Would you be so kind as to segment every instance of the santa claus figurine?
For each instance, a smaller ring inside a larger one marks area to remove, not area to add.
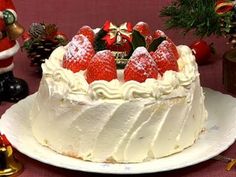
[[[16,11],[14,5],[11,0],[0,0],[0,101],[16,102],[25,97],[28,95],[28,87],[27,83],[23,80],[15,77],[14,76],[12,71],[14,66],[13,60],[13,56],[17,53],[20,47],[16,39],[18,37],[24,32],[23,28],[19,27],[17,21],[17,16]]]

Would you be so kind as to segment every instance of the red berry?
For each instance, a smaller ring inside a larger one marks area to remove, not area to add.
[[[67,40],[68,42],[68,39],[65,33],[58,31],[57,31],[54,37],[54,40],[61,42],[65,42],[65,44]]]
[[[164,41],[160,44],[160,48],[162,48],[162,46],[163,46],[168,49],[172,54],[173,52],[173,56],[175,60],[178,60],[179,56],[177,49],[174,43],[168,38],[168,39]]]
[[[146,36],[150,35],[151,31],[150,33],[150,28],[148,24],[144,22],[139,22],[132,28],[135,30],[140,32],[140,34],[144,35],[142,36]]]
[[[152,42],[153,40],[153,37],[150,35],[149,35],[145,37],[145,39],[147,47],[147,49]]]
[[[1,135],[0,133],[0,148],[2,146],[6,146],[10,145],[10,143],[6,137],[5,135]]]
[[[156,30],[153,35],[153,38],[156,39],[160,37],[166,37],[167,38],[166,34],[164,32],[160,30]]]
[[[85,26],[81,27],[77,33],[78,34],[82,34],[87,37],[92,44],[93,44],[95,38],[95,34],[92,28],[88,26]]]
[[[76,35],[76,37],[75,35],[70,43],[69,42],[68,49],[65,54],[63,60],[63,67],[69,69],[75,73],[81,70],[86,70],[91,59],[94,56],[95,52],[92,45],[87,38],[83,35]]]
[[[200,41],[197,41],[190,45],[190,48],[192,49],[194,56],[195,54],[196,61],[199,65],[206,64],[210,62],[211,51],[211,47],[203,40],[198,40]]]
[[[157,66],[155,62],[151,56],[148,52],[146,48],[142,47],[138,47],[133,53],[126,66],[124,70],[124,79],[125,81],[134,80],[139,82],[143,82],[148,78],[154,78],[156,79],[158,75]]]
[[[21,37],[22,37],[23,42],[25,42],[31,39],[31,36],[29,32],[25,31],[22,35]]]
[[[163,75],[165,71],[169,70],[178,71],[178,66],[177,61],[173,53],[170,49],[165,46],[167,45],[159,45],[156,51],[152,53],[152,56],[156,63],[158,68],[158,72],[162,75]]]
[[[104,50],[96,53],[95,55],[91,60],[87,69],[87,73],[86,74],[88,83],[92,83],[94,81],[99,80],[103,80],[110,81],[117,78],[116,64],[115,59],[113,55],[110,50]]]

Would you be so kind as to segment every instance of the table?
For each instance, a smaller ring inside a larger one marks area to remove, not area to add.
[[[159,177],[163,176],[170,177],[214,177],[236,177],[236,168],[230,171],[225,171],[225,164],[221,162],[210,159],[210,160],[203,162],[199,164],[181,169],[165,172],[149,174],[140,175],[146,177]],[[20,177],[72,177],[77,176],[81,177],[104,176],[108,175],[89,173],[81,172],[77,171],[73,171],[52,166],[39,162],[26,156],[15,150],[15,155],[24,165],[24,170]],[[208,87],[220,91],[224,93],[229,94],[224,88],[222,81],[222,60],[221,55],[216,55],[213,62],[207,65],[199,66],[200,75],[201,83],[204,87]],[[14,70],[15,76],[25,79],[28,83],[30,90],[31,94],[37,91],[39,84],[41,76],[35,72],[34,68],[30,66],[30,61],[26,58],[25,53],[19,52],[15,58],[15,68]],[[236,157],[236,142],[231,147],[221,154],[228,156]],[[14,103],[8,103],[4,102],[0,107],[0,116]]]

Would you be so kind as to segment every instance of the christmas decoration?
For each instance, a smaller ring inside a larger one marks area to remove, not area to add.
[[[19,24],[16,20],[17,20],[17,17],[16,10],[12,1],[10,0],[0,0],[0,102],[3,101],[16,102],[25,97],[28,95],[28,87],[27,83],[23,80],[15,77],[12,70],[13,70],[14,65],[13,60],[13,56],[17,53],[19,49],[19,45],[15,38],[17,38],[22,34],[24,30]]]
[[[213,35],[223,36],[229,38],[229,44],[231,44],[234,49],[236,46],[236,12],[235,1],[225,0],[197,0],[199,1],[191,0],[174,0],[170,5],[163,8],[160,15],[164,17],[169,17],[166,22],[166,26],[169,28],[179,28],[184,29],[184,35],[191,30],[194,30],[196,35],[201,37]]]
[[[108,21],[107,20],[102,29],[106,34],[102,39],[104,40],[106,45],[106,49],[108,49],[112,51],[116,58],[116,62],[118,66],[119,65],[118,67],[123,67],[127,64],[127,60],[131,54],[132,50],[132,43],[131,45],[132,37],[132,27],[131,23],[127,22],[124,23],[119,26],[114,25],[112,22]]]
[[[138,22],[132,29],[132,27],[131,23],[127,22],[124,23],[119,26],[114,25],[111,21],[107,21],[106,22],[102,28],[95,34],[95,39],[93,44],[94,46],[95,51],[99,51],[107,49],[111,50],[114,54],[118,70],[119,69],[124,69],[125,65],[127,64],[128,60],[135,49],[142,46],[146,48],[149,52],[151,51],[155,51],[159,45],[162,41],[166,40],[166,36],[155,36],[155,32],[152,37],[149,27],[146,23],[142,22]]]
[[[236,8],[236,1],[228,0],[197,0],[199,1],[191,0],[174,0],[170,5],[165,7],[161,12],[161,16],[169,17],[166,22],[167,28],[180,28],[184,29],[185,35],[189,30],[194,30],[196,35],[201,37],[213,35],[223,36],[229,39],[228,40],[227,44],[231,44],[232,50],[225,52],[223,59],[223,83],[227,91],[235,94],[236,86],[236,75],[235,71],[236,65]],[[192,45],[193,51],[195,53],[196,59],[198,63],[205,63],[209,57],[209,49],[207,45],[202,42]]]
[[[205,64],[210,63],[210,57],[213,52],[214,54],[214,50],[212,46],[213,44],[208,45],[206,41],[202,40],[200,40],[193,42],[190,46],[191,50],[192,48],[193,54],[194,54],[196,58],[196,62],[200,65],[201,65]]]
[[[13,154],[13,150],[10,144],[6,138],[5,136],[0,133],[0,176],[8,176],[19,175],[23,170],[23,165],[15,158]]]
[[[66,45],[68,41],[68,40],[66,36],[63,32],[60,32],[55,24],[37,23],[32,23],[28,31],[26,31],[22,37],[22,38],[24,42],[22,48],[26,51],[28,56],[31,60],[31,64],[32,66],[36,66],[37,71],[41,73],[41,64],[45,62],[45,60],[49,57],[53,50],[59,46]]]

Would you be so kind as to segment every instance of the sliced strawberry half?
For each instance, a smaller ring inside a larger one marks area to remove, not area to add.
[[[110,81],[117,78],[116,64],[114,55],[112,54],[110,50],[105,50],[97,52],[91,60],[87,69],[87,70],[86,74],[88,83],[92,83],[94,81],[99,80],[103,80]]]
[[[170,49],[170,48],[165,47],[168,46],[165,43],[167,42],[163,41],[164,42],[165,42],[163,45],[160,44],[155,52],[152,52],[151,54],[156,63],[158,68],[158,72],[162,75],[163,75],[165,71],[169,70],[178,71],[178,66],[176,58],[174,54]]]
[[[63,61],[63,67],[67,69],[69,69],[75,73],[81,70],[86,70],[91,59],[94,56],[95,52],[92,45],[88,39],[83,35],[80,34],[73,37],[72,41],[69,43],[68,48],[64,56]]]
[[[124,80],[127,81],[134,80],[139,82],[143,82],[148,78],[157,78],[158,74],[157,65],[145,47],[138,47],[133,53],[126,66],[124,70]]]
[[[82,27],[81,27],[77,33],[78,34],[82,34],[87,37],[92,44],[93,44],[95,38],[95,34],[93,30],[90,26],[86,26],[86,25]]]

